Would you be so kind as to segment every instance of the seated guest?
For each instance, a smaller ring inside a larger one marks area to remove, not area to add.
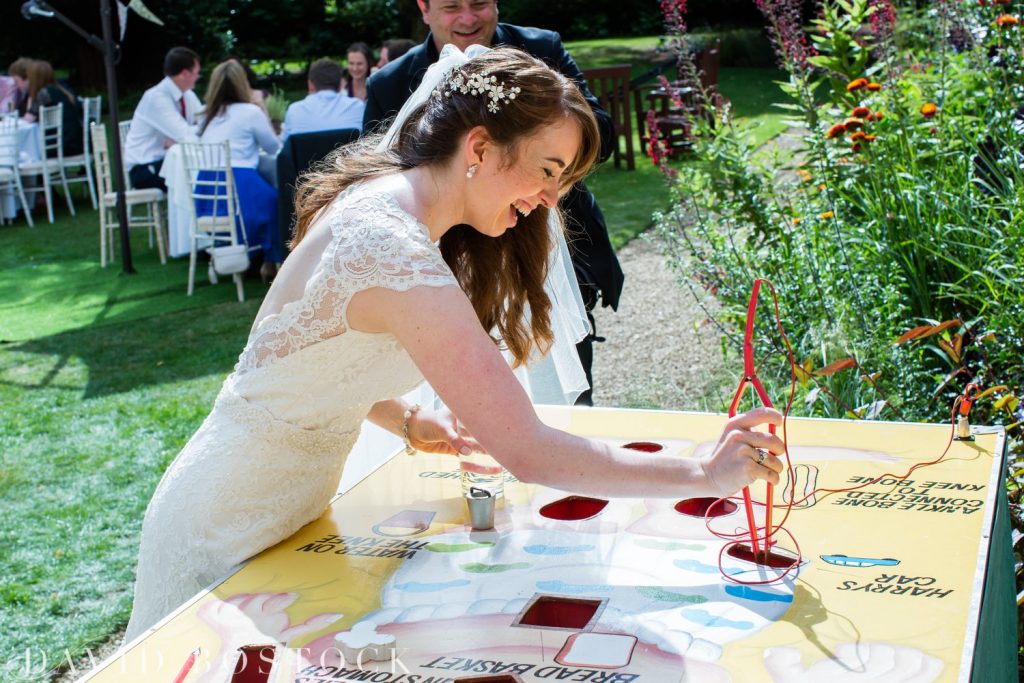
[[[244,69],[236,60],[228,60],[218,65],[213,71],[205,98],[205,120],[200,129],[200,141],[206,143],[219,143],[230,140],[231,161],[247,242],[250,247],[258,246],[262,248],[265,268],[260,272],[265,277],[272,277],[283,258],[283,251],[277,224],[277,191],[258,174],[260,148],[269,154],[277,153],[280,145],[263,110],[250,101],[249,86]]]
[[[372,51],[366,43],[356,42],[347,49],[347,61],[348,77],[345,84],[345,90],[349,96],[365,101],[367,96],[366,85],[367,79],[370,74],[370,68],[374,61]]]
[[[392,39],[384,41],[380,51],[380,57],[374,70],[381,68],[391,61],[395,61],[417,44],[413,40],[403,38],[401,39]]]
[[[365,106],[365,102],[339,91],[343,72],[336,62],[326,58],[317,60],[311,65],[308,75],[308,96],[302,100],[288,106],[282,128],[282,140],[295,133],[352,128],[361,130]]]
[[[134,188],[159,188],[166,191],[166,186],[159,174],[167,148],[176,142],[196,141],[196,118],[203,105],[192,90],[199,76],[200,64],[198,55],[188,47],[174,47],[166,55],[164,61],[164,80],[146,91],[136,108],[124,146],[124,164],[129,170],[129,179]]]
[[[15,111],[17,99],[19,93],[15,79],[11,76],[0,76],[0,115],[6,114]]]
[[[28,67],[32,60],[24,57],[20,57],[11,63],[8,69],[8,74],[14,81],[16,89],[13,111],[17,111],[19,116],[23,116],[26,114],[28,101]]]
[[[224,59],[237,61],[242,67],[245,72],[249,86],[250,100],[255,104],[260,107],[269,118],[269,114],[266,108],[266,100],[271,94],[265,89],[255,87],[257,77],[251,66],[247,61],[236,55],[229,55]]]
[[[83,132],[82,127],[83,115],[80,103],[74,94],[66,87],[58,83],[55,79],[52,67],[48,61],[34,60],[28,66],[28,100],[25,119],[33,122],[38,120],[40,107],[62,105],[62,128],[63,154],[67,157],[83,153]],[[50,150],[47,154],[52,157],[56,157],[56,150]]]

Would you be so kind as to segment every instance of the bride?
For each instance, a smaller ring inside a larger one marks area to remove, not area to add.
[[[761,408],[731,419],[715,452],[702,459],[641,454],[562,432],[542,424],[498,346],[498,339],[517,366],[550,349],[558,323],[544,285],[558,235],[547,227],[561,194],[589,170],[600,140],[593,115],[574,83],[525,53],[503,47],[468,58],[449,45],[383,139],[367,139],[338,151],[300,190],[294,250],[268,292],[234,372],[226,380],[210,415],[164,474],[143,522],[134,609],[125,640],[132,640],[228,570],[319,517],[335,493],[344,463],[364,417],[406,439],[406,449],[457,454],[483,447],[520,480],[597,496],[652,497],[723,496],[761,478],[778,484],[781,461],[756,449],[783,452],[780,440],[753,428],[782,420],[777,412]],[[424,410],[395,399],[426,379],[452,412]]]

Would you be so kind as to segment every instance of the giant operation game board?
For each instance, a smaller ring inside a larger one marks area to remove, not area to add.
[[[890,477],[854,492],[815,495],[793,508],[786,526],[800,546],[801,564],[781,580],[755,586],[749,581],[774,578],[771,570],[721,552],[723,542],[709,533],[698,501],[644,499],[596,500],[509,479],[491,531],[472,531],[460,488],[457,459],[440,455],[394,456],[329,508],[321,518],[191,601],[142,639],[130,644],[92,673],[90,681],[174,681],[192,651],[201,650],[184,680],[190,683],[239,681],[437,683],[457,681],[587,681],[591,683],[726,682],[971,681],[1004,446],[1001,431],[953,443],[945,459],[906,478]],[[791,419],[788,432],[798,500],[817,487],[844,488],[939,456],[950,437],[949,426]],[[720,416],[646,411],[541,408],[545,422],[619,445],[642,440],[684,459],[712,449],[725,419]],[[729,531],[744,527],[742,505],[723,506],[711,523]],[[783,537],[784,550],[797,550]]]

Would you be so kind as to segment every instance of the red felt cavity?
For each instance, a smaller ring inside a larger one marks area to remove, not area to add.
[[[737,543],[729,547],[726,552],[730,556],[736,559],[752,563],[774,569],[788,569],[794,566],[797,561],[797,557],[777,548],[773,548],[766,559],[763,551],[756,556],[749,546]]]
[[[230,683],[266,683],[270,680],[270,676],[275,658],[275,647],[271,645],[248,645],[238,648],[239,653]]]
[[[601,600],[566,598],[558,596],[540,596],[526,609],[517,625],[579,630],[584,629],[590,623],[597,611],[601,606]]]
[[[623,448],[650,453],[658,452],[666,448],[662,445],[654,442],[638,441],[629,443],[623,445]]]
[[[588,519],[597,515],[607,506],[608,501],[599,499],[581,496],[571,496],[548,504],[542,507],[539,512],[541,516],[550,519],[564,521],[576,521]]]
[[[706,497],[685,499],[677,503],[673,508],[680,514],[702,518],[707,517],[717,517],[731,514],[738,509],[737,504],[727,499],[716,504],[716,498]]]

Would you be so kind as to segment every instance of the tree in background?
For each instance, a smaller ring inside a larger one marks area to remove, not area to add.
[[[171,46],[186,45],[198,51],[207,65],[230,53],[248,58],[280,61],[307,61],[326,54],[341,57],[345,47],[358,40],[374,46],[389,38],[406,37],[421,40],[426,32],[414,0],[206,0],[200,4],[175,0],[145,0],[147,7],[165,22],[162,27],[130,14],[118,72],[123,86],[132,90],[151,84],[160,73],[163,55]],[[498,0],[502,21],[557,30],[568,40],[629,35],[654,35],[662,33],[660,2],[655,0],[627,3],[617,0]],[[94,51],[54,22],[24,20],[20,15],[20,2],[0,3],[0,25],[11,27],[0,49],[0,63],[7,64],[20,54],[49,60],[60,71],[67,71],[72,84],[86,91],[102,86],[103,68]],[[688,0],[689,26],[758,26],[760,16],[754,0]],[[50,0],[54,7],[90,32],[100,33],[97,0]],[[809,0],[803,4],[812,9],[817,3]]]

